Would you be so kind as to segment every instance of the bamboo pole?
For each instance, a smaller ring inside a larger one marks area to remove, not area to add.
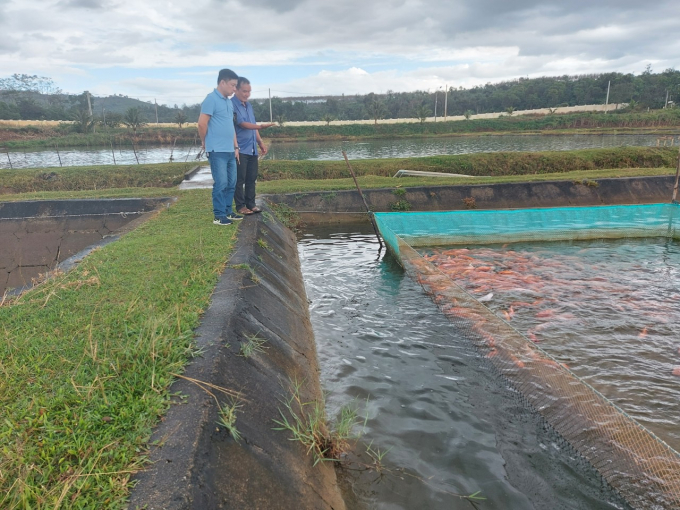
[[[680,148],[679,146],[678,161],[676,171],[675,181],[672,198],[672,203],[676,204],[678,203],[676,199],[677,197],[678,190],[680,178]]]
[[[346,152],[342,151],[343,156],[346,162],[355,184],[367,211],[368,215],[373,227],[380,246],[380,250],[382,250],[383,246],[381,238],[379,234],[377,226],[374,219],[373,214],[370,209],[363,194],[349,161]]]

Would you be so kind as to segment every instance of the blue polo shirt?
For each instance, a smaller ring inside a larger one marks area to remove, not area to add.
[[[208,129],[205,140],[205,148],[206,152],[235,152],[234,143],[234,136],[235,132],[234,128],[233,107],[232,102],[215,89],[212,93],[208,94],[201,105],[201,113],[210,115],[210,119],[208,123]]]
[[[245,122],[256,124],[256,122],[252,105],[248,102],[244,104],[234,95],[231,99],[236,119],[236,133],[240,154],[251,155],[257,155],[257,130],[242,128],[238,124]]]

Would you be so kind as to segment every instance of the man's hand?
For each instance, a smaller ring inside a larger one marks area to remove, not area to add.
[[[268,149],[267,148],[264,144],[261,144],[259,145],[260,149],[260,155],[263,156],[267,154],[268,153]]]

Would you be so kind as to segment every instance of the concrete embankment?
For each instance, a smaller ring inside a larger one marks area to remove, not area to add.
[[[100,243],[103,239],[117,235],[136,226],[139,221],[144,221],[149,213],[172,200],[168,198],[60,200],[8,202],[0,203],[0,279],[0,296],[7,288],[20,288],[30,284],[32,279],[53,269],[59,264],[90,246]]]
[[[573,206],[616,205],[670,202],[674,180],[674,176],[652,176],[650,177],[614,178],[580,181],[551,181],[539,182],[468,185],[461,184],[457,185],[418,187],[409,187],[407,178],[395,179],[395,188],[385,189],[368,189],[363,192],[371,209],[376,212],[403,211],[425,211],[479,209],[504,209]],[[356,190],[347,191],[276,194],[264,196],[269,203],[283,206],[297,216],[302,223],[320,224],[335,223],[353,223],[367,218],[363,201]]]
[[[212,302],[196,332],[196,342],[201,354],[188,365],[184,374],[170,389],[179,396],[152,437],[157,444],[151,451],[149,468],[135,476],[138,483],[131,495],[130,509],[166,510],[193,509],[344,509],[345,505],[338,490],[333,466],[327,463],[312,466],[312,458],[301,443],[291,440],[288,432],[273,430],[283,402],[291,397],[289,382],[295,380],[303,382],[300,398],[304,403],[322,399],[315,346],[294,235],[268,214],[250,216],[242,222],[236,249],[213,294]],[[231,401],[217,387],[240,391],[242,396],[235,426],[243,437],[237,443],[218,422],[217,398],[222,405]],[[266,341],[261,352],[256,351],[246,358],[240,351],[242,345],[254,336]]]

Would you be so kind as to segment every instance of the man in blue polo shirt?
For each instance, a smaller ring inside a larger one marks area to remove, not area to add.
[[[258,173],[258,145],[263,156],[268,152],[260,136],[259,130],[273,126],[275,124],[257,124],[252,105],[248,102],[251,92],[250,80],[241,76],[238,80],[235,94],[231,99],[236,117],[236,133],[239,149],[239,161],[237,167],[237,178],[234,199],[236,206],[236,210],[239,214],[246,215],[261,212],[260,208],[255,205],[255,190]]]
[[[211,171],[214,182],[212,196],[214,219],[213,223],[217,225],[229,225],[234,220],[239,220],[244,217],[233,212],[232,205],[236,181],[236,166],[239,155],[233,119],[233,105],[229,98],[235,91],[238,77],[231,69],[223,69],[218,73],[217,86],[212,93],[208,94],[201,106],[201,111],[198,121],[198,131],[205,151],[210,163]]]

